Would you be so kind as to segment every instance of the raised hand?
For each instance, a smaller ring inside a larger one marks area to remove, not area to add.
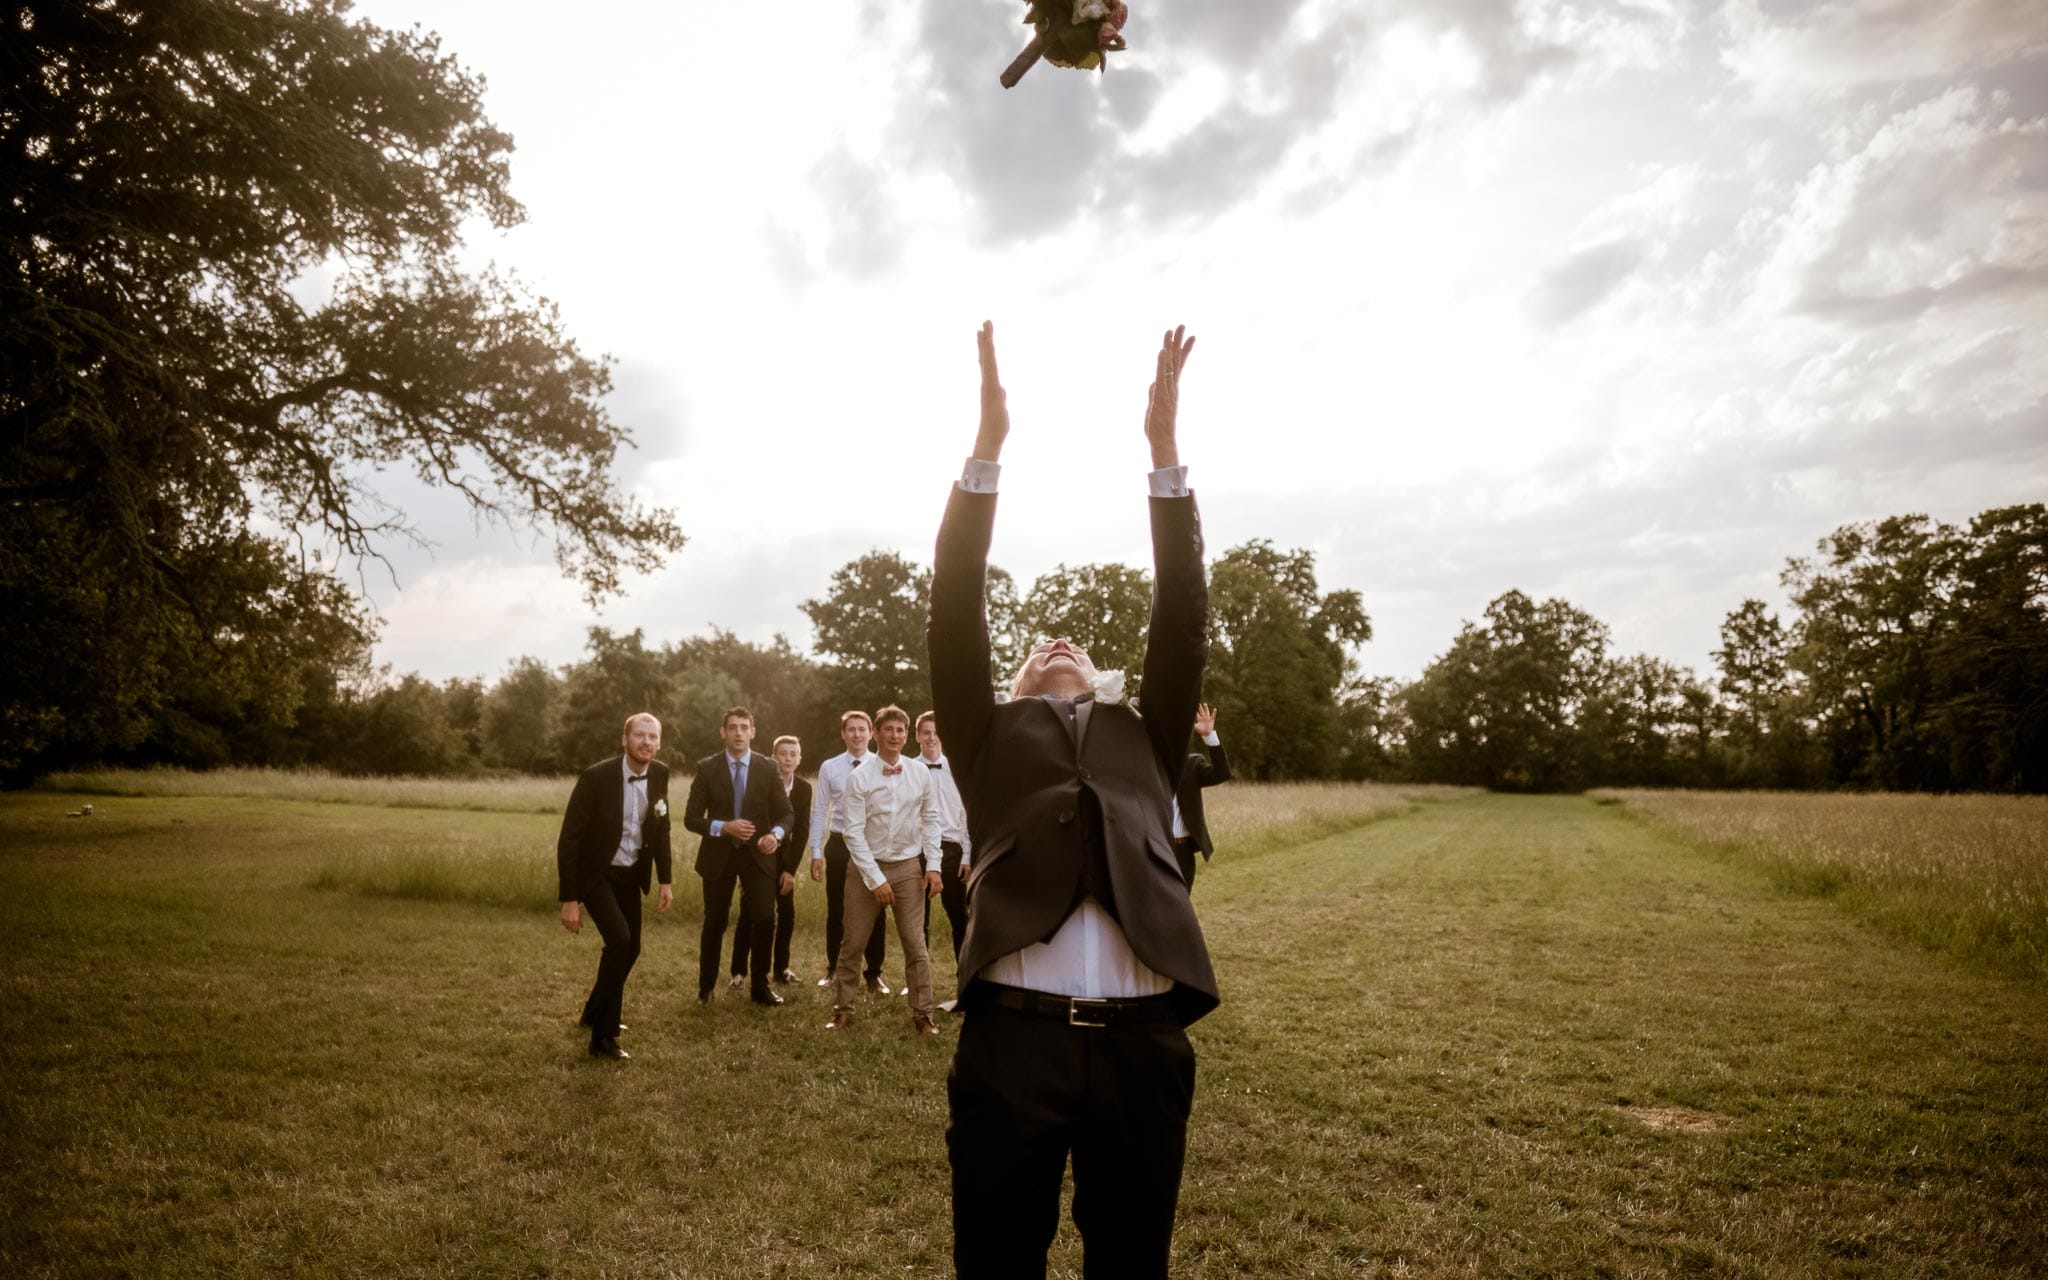
[[[1010,425],[1005,392],[1001,384],[994,344],[992,322],[985,322],[978,334],[978,351],[981,376],[980,403],[980,423],[973,457],[997,462]]]
[[[1184,325],[1165,333],[1156,363],[1155,377],[1149,389],[1144,430],[1150,446],[1155,470],[1179,465],[1176,435],[1178,392],[1182,372],[1195,344],[1195,338],[1185,336]]]
[[[1194,731],[1199,736],[1205,737],[1214,731],[1215,714],[1210,705],[1205,702],[1199,705],[1196,717],[1193,724]]]

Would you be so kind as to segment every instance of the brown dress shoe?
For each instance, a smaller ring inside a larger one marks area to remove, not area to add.
[[[833,1017],[825,1026],[825,1030],[836,1030],[848,1028],[852,1025],[853,1019],[852,1014],[842,1011],[835,1011]]]
[[[938,1029],[931,1018],[921,1013],[913,1013],[914,1033],[920,1035],[938,1035]]]

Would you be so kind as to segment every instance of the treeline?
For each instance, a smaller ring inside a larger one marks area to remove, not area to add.
[[[1436,781],[1521,790],[1567,790],[1598,785],[2028,791],[2048,790],[2048,508],[2036,504],[1984,512],[1962,530],[1914,515],[1841,528],[1783,570],[1792,608],[1784,618],[1748,599],[1726,616],[1711,678],[1647,655],[1614,653],[1606,625],[1566,601],[1503,593],[1412,683],[1361,675],[1355,653],[1373,632],[1358,592],[1320,590],[1311,553],[1253,540],[1211,562],[1212,652],[1205,686],[1244,777]],[[562,667],[525,656],[495,679],[429,680],[367,669],[368,630],[334,663],[335,631],[307,634],[299,700],[223,696],[246,683],[197,681],[166,699],[131,745],[99,754],[120,763],[315,765],[351,773],[565,772],[613,751],[625,712],[651,707],[667,724],[665,755],[677,762],[714,750],[720,709],[750,704],[763,734],[797,733],[812,764],[837,751],[837,714],[846,707],[929,706],[923,635],[930,572],[894,552],[874,551],[838,569],[824,594],[804,602],[818,658],[779,638],[764,646],[721,632],[651,646],[644,635],[591,628],[583,657]],[[1151,585],[1148,573],[1119,563],[1056,567],[1022,592],[1006,572],[992,570],[988,599],[999,686],[1035,638],[1062,634],[1086,646],[1101,666],[1128,668],[1136,692]]]

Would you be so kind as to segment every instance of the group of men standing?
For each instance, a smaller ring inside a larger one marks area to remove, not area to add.
[[[990,687],[991,643],[983,601],[1001,455],[1010,425],[990,324],[980,330],[981,423],[938,532],[926,636],[935,706],[915,726],[927,754],[906,755],[913,724],[900,707],[841,717],[847,753],[825,763],[809,798],[799,790],[800,743],[778,738],[774,762],[752,752],[753,718],[744,708],[728,709],[720,729],[726,748],[696,765],[683,823],[701,837],[696,866],[706,892],[698,998],[712,999],[734,890],[742,900],[734,967],[746,971],[756,1003],[779,1006],[770,977],[793,980],[778,903],[789,898],[803,849],[827,888],[834,1032],[850,1026],[861,985],[882,994],[880,915],[894,916],[917,1034],[935,1034],[924,904],[937,895],[947,909],[958,960],[962,1028],[947,1081],[955,1270],[964,1277],[1043,1276],[1069,1160],[1086,1275],[1166,1276],[1193,1095],[1195,1058],[1185,1030],[1221,999],[1191,895],[1196,853],[1210,854],[1199,791],[1229,776],[1210,710],[1198,700],[1207,649],[1208,609],[1200,523],[1176,442],[1177,385],[1194,340],[1169,330],[1159,352],[1145,414],[1155,586],[1142,675],[1143,712],[1120,700],[1084,650],[1060,638],[1033,647],[1002,699]],[[621,989],[640,948],[640,899],[658,881],[657,911],[672,904],[667,769],[656,760],[661,726],[644,713],[627,720],[620,754],[580,776],[557,844],[563,925],[576,932],[586,907],[606,943],[584,1014],[594,1056],[619,1059]],[[1209,755],[1187,751],[1198,732]]]

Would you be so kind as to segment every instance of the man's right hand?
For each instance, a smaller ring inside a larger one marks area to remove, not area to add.
[[[575,934],[580,932],[581,922],[580,904],[574,900],[561,903],[560,919],[563,926],[568,932]]]
[[[720,833],[743,841],[751,840],[754,836],[756,829],[751,820],[737,818],[724,821]]]
[[[997,462],[1010,425],[1005,392],[1000,381],[994,344],[992,322],[985,322],[978,334],[978,350],[981,375],[980,402],[980,421],[973,457],[987,461]]]
[[[1145,434],[1151,448],[1153,469],[1158,470],[1179,466],[1177,446],[1177,410],[1180,376],[1195,343],[1193,337],[1184,337],[1184,325],[1165,333],[1156,362],[1155,378],[1149,389],[1145,421]]]
[[[824,863],[822,859],[813,859],[810,864],[810,878],[815,882],[822,882],[824,878]]]
[[[876,886],[872,891],[878,904],[886,906],[895,904],[895,897],[892,886],[886,881]]]

